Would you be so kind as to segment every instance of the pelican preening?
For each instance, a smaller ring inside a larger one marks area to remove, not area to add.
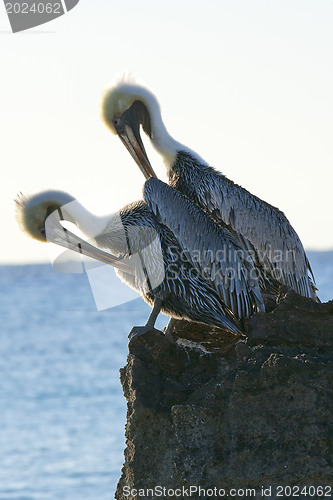
[[[119,277],[131,287],[138,291],[153,308],[145,327],[135,327],[129,335],[131,339],[153,328],[160,310],[174,318],[179,318],[221,328],[234,333],[242,333],[243,320],[260,311],[265,311],[262,293],[278,294],[278,284],[286,284],[301,295],[317,300],[312,272],[301,241],[283,213],[242,188],[208,165],[194,152],[173,139],[165,128],[157,100],[148,90],[136,84],[121,82],[106,92],[102,102],[102,117],[111,131],[119,136],[147,179],[144,186],[144,199],[127,205],[116,214],[98,217],[90,213],[71,196],[63,192],[49,191],[27,198],[21,197],[17,201],[18,220],[22,229],[32,237],[41,241],[50,241],[115,267]],[[167,170],[169,185],[158,180],[147,156],[140,134],[141,126],[163,159]],[[60,220],[67,220],[78,226],[92,244],[67,230],[61,225]]]
[[[96,230],[102,225],[99,218],[93,216],[80,205],[75,203],[75,198],[68,194],[61,191],[53,191],[49,190],[26,198],[21,192],[15,201],[16,205],[16,214],[18,223],[23,232],[27,233],[31,238],[44,242],[48,241],[113,266],[124,271],[128,271],[128,265],[123,260],[94,247],[84,240],[70,232],[59,223],[60,220],[67,220],[76,224],[86,234],[90,236],[94,233],[95,224],[97,224]],[[71,206],[73,214],[62,213],[62,207]],[[81,225],[76,221],[80,221]]]
[[[222,227],[228,228],[241,245],[251,256],[261,278],[260,285],[263,290],[268,282],[286,284],[301,295],[317,300],[312,271],[300,239],[286,217],[281,211],[248,192],[208,165],[195,153],[172,138],[163,123],[158,101],[150,91],[139,85],[124,81],[115,85],[105,92],[102,102],[102,116],[106,124],[115,135],[117,133],[146,177],[155,176],[140,137],[140,125],[149,138],[153,146],[161,155],[167,170],[169,184],[198,206],[213,220]],[[171,206],[167,215],[171,218],[175,213]],[[186,221],[187,213],[183,212],[183,217]],[[195,231],[203,230],[200,225]],[[164,195],[162,191],[159,198],[162,199]]]
[[[127,205],[116,214],[100,217],[95,216],[88,211],[71,196],[66,193],[55,191],[48,191],[26,198],[22,196],[17,201],[17,218],[22,229],[32,237],[41,241],[51,241],[57,244],[114,266],[119,277],[131,287],[138,291],[150,305],[154,307],[145,327],[135,327],[131,333],[130,339],[152,329],[160,309],[169,316],[214,326],[239,334],[242,330],[242,319],[250,317],[255,311],[265,311],[252,260],[236,239],[225,229],[216,224],[203,212],[178,192],[154,177],[146,182],[144,188],[144,199]],[[75,224],[93,243],[88,243],[61,226],[59,220],[66,220]],[[202,254],[193,256],[193,251],[201,248]],[[170,216],[169,204],[175,209]],[[226,251],[218,256],[222,248]]]

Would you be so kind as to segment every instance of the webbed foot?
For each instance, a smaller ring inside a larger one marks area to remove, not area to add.
[[[150,327],[146,325],[144,326],[134,326],[130,332],[128,336],[129,342],[130,344],[133,340],[133,339],[138,337],[144,334],[149,331],[152,331],[161,334],[163,333],[161,331],[154,328],[150,328]]]

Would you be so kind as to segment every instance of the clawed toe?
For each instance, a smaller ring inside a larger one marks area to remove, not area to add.
[[[129,342],[130,343],[136,338],[144,334],[149,331],[154,331],[154,332],[162,334],[163,333],[154,328],[152,329],[146,326],[136,326],[134,327],[133,327],[128,336]]]

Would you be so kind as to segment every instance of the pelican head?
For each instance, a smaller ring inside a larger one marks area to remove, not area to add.
[[[20,194],[16,200],[16,212],[17,218],[20,228],[32,238],[44,242],[51,242],[104,263],[111,265],[125,272],[133,274],[133,268],[121,259],[103,251],[72,233],[61,225],[60,220],[63,220],[71,222],[78,226],[90,238],[92,232],[99,234],[105,226],[104,217],[99,218],[94,216],[80,205],[73,196],[61,191],[46,191],[27,197]]]
[[[151,140],[152,138],[152,128],[151,117],[160,114],[160,110],[159,105],[155,97],[150,91],[143,87],[132,83],[127,83],[123,81],[114,85],[104,93],[101,105],[101,112],[103,120],[112,133],[118,135],[146,178],[153,177],[157,177],[151,165],[144,147],[140,134],[140,125]]]
[[[16,214],[19,225],[23,232],[27,233],[30,237],[43,242],[47,241],[46,231],[45,227],[46,219],[54,212],[61,209],[62,206],[75,200],[72,196],[64,192],[58,191],[45,191],[34,195],[26,197],[24,195],[20,194],[16,200]]]
[[[101,109],[102,117],[106,124],[110,129],[113,134],[118,134],[121,129],[121,120],[124,127],[126,123],[125,118],[129,119],[130,114],[138,120],[138,125],[141,125],[146,134],[151,138],[151,113],[161,113],[159,104],[155,96],[149,90],[142,86],[132,83],[128,83],[125,81],[121,81],[108,88],[102,97]]]
[[[172,138],[168,133],[162,120],[160,107],[156,98],[149,90],[144,87],[132,82],[121,81],[111,87],[104,93],[101,104],[101,114],[105,123],[112,133],[118,135],[146,178],[152,177],[156,177],[148,158],[140,134],[140,126],[149,138],[157,151],[162,154],[166,164],[171,164],[175,159],[178,150],[181,149],[181,145]]]

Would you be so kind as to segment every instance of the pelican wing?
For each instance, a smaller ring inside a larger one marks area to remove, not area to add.
[[[314,277],[302,244],[297,234],[286,217],[281,211],[253,195],[204,163],[199,163],[193,154],[186,152],[178,152],[175,168],[179,163],[179,172],[190,172],[190,176],[184,180],[179,179],[173,184],[212,217],[217,223],[227,227],[249,252],[254,262],[266,272],[280,282],[288,285],[302,295],[316,299],[315,288],[309,274]]]
[[[264,307],[253,262],[247,251],[231,234],[227,229],[222,228],[184,196],[170,186],[155,178],[151,178],[145,183],[144,192],[144,199],[159,221],[166,226],[173,232],[184,252],[184,256],[193,264],[193,270],[206,279],[217,292],[219,296],[225,303],[239,318],[251,316],[255,311],[263,311]]]

